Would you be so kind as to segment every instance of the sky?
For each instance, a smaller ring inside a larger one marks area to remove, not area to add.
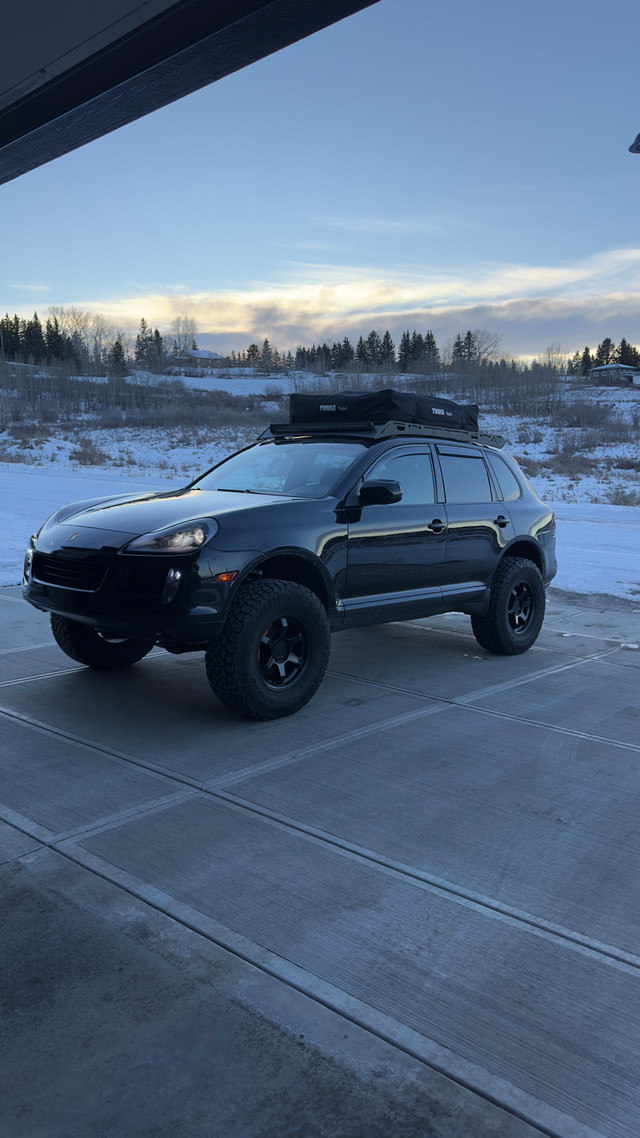
[[[506,0],[447,0],[382,0],[371,7],[177,102],[0,187],[0,313],[46,316],[49,305],[80,306],[135,334],[141,318],[165,333],[177,315],[196,320],[199,346],[227,353],[267,339],[280,350],[389,329],[397,344],[403,330],[434,331],[439,346],[468,329],[483,328],[502,336],[502,352],[519,356],[541,355],[553,344],[570,355],[607,337],[640,345],[640,158],[627,150],[640,128],[640,83],[636,64],[640,9],[630,0],[541,0],[533,6]]]

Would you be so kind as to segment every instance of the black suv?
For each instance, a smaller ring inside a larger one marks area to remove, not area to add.
[[[489,653],[523,653],[536,641],[544,616],[545,588],[556,572],[554,514],[540,500],[514,460],[476,431],[475,408],[460,408],[446,400],[422,401],[402,396],[380,407],[362,419],[362,396],[316,398],[317,414],[307,423],[295,422],[294,403],[309,396],[292,396],[292,423],[270,427],[255,444],[229,457],[182,490],[76,502],[55,512],[32,538],[25,558],[23,595],[36,608],[50,612],[53,635],[64,652],[77,662],[103,669],[123,668],[143,658],[155,644],[171,652],[204,651],[210,687],[224,704],[253,719],[269,719],[294,713],[314,695],[327,668],[331,631],[381,622],[413,619],[450,611],[469,613],[475,638]]]

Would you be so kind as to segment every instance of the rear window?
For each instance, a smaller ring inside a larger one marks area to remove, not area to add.
[[[366,449],[364,444],[352,442],[317,441],[297,442],[269,442],[257,445],[230,457],[196,482],[197,488],[209,491],[218,490],[312,498],[326,497],[349,467]]]
[[[505,461],[500,457],[496,455],[487,455],[488,459],[501,492],[502,500],[507,501],[512,501],[516,500],[522,496],[522,489],[515,475]]]
[[[444,478],[446,503],[475,503],[490,502],[492,498],[491,487],[487,468],[481,455],[468,455],[440,453],[440,461]]]

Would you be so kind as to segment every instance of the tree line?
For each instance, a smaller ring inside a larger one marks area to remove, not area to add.
[[[80,308],[51,306],[43,323],[36,311],[30,320],[7,314],[0,320],[0,358],[16,362],[63,368],[68,374],[119,377],[127,375],[132,366],[162,375],[170,364],[186,359],[189,350],[197,350],[197,326],[192,318],[176,317],[165,336],[142,317],[136,338],[129,337],[99,314],[93,315]],[[436,375],[445,372],[466,375],[501,359],[501,335],[480,328],[455,335],[440,348],[432,331],[406,330],[401,333],[397,348],[388,330],[383,333],[373,330],[353,343],[347,335],[340,340],[301,346],[282,354],[265,338],[261,346],[254,342],[240,352],[231,351],[230,366],[250,366],[264,371],[281,370],[385,372]],[[557,344],[546,349],[540,361],[550,374],[586,375],[590,368],[613,363],[640,367],[640,351],[623,337],[617,345],[607,336],[592,353],[588,346],[568,357]]]
[[[178,317],[172,322],[168,338],[163,337],[157,328],[152,329],[143,318],[134,341],[99,314],[93,315],[80,308],[51,306],[44,324],[36,311],[30,320],[7,314],[0,320],[0,359],[14,362],[63,368],[68,374],[119,377],[127,375],[133,363],[155,373],[163,374],[169,352],[182,353],[188,348],[196,348],[197,327],[191,318]]]
[[[582,352],[577,351],[568,363],[568,374],[581,375],[586,375],[590,368],[616,363],[626,366],[640,367],[640,351],[632,345],[623,337],[617,347],[612,339],[607,337],[598,346],[593,355],[587,345]]]

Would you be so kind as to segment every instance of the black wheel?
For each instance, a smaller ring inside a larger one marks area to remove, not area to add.
[[[540,572],[535,564],[526,558],[506,557],[496,571],[492,585],[489,607],[486,615],[472,617],[472,628],[477,641],[486,650],[493,653],[511,655],[527,651],[536,641],[543,623],[545,608],[545,588]]]
[[[127,667],[141,659],[151,650],[154,642],[140,639],[120,639],[110,638],[101,634],[94,629],[71,619],[53,613],[50,618],[53,635],[60,648],[72,659],[80,663],[102,670],[112,670]]]
[[[224,704],[248,718],[259,720],[273,719],[295,713],[311,699],[322,681],[328,662],[330,647],[330,632],[326,613],[318,597],[303,585],[278,580],[260,580],[241,587],[220,635],[210,644],[206,654],[207,677],[215,694]]]

